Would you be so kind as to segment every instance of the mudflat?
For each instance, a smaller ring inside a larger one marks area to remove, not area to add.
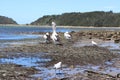
[[[119,44],[120,32],[112,31],[82,31],[80,32],[71,32],[70,34],[72,35],[72,39],[69,41],[65,39],[64,40],[63,33],[58,33],[60,36],[62,45],[56,45],[52,43],[52,40],[50,44],[42,43],[38,40],[37,39],[37,44],[23,44],[18,46],[17,44],[13,45],[12,46],[12,47],[1,48],[0,51],[0,58],[11,58],[15,57],[17,58],[21,57],[34,56],[41,57],[41,55],[45,58],[49,58],[52,60],[47,62],[46,62],[44,67],[48,68],[52,66],[56,63],[60,61],[61,61],[64,66],[65,64],[65,67],[74,68],[79,65],[89,65],[87,64],[96,65],[103,65],[99,68],[104,69],[104,63],[108,61],[113,61],[111,60],[116,59],[115,63],[112,64],[119,68],[120,70],[120,66],[118,64],[120,61],[120,57],[119,50],[114,49],[112,50],[108,49],[112,46],[102,46],[100,45],[106,42],[112,42],[118,44]],[[15,79],[20,80],[30,80],[28,79],[35,80],[42,80],[41,76],[36,78],[31,76],[39,71],[33,67],[26,67],[19,65],[11,63],[7,63],[5,64],[0,64],[0,79],[6,80],[7,79],[11,80]],[[94,71],[85,70],[88,72],[83,74],[79,73],[75,74],[68,77],[61,78],[61,80],[104,80],[108,79],[111,80],[115,79],[119,79],[118,77],[107,74],[102,74],[98,72],[92,72]],[[99,44],[98,45],[94,45],[90,42],[93,40],[95,41]],[[52,78],[52,80],[60,80],[57,78]]]

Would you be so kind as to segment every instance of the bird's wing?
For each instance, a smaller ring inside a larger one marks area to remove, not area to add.
[[[44,37],[42,38],[47,39],[47,36],[45,35],[42,36]]]

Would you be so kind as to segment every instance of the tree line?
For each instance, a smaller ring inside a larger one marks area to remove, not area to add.
[[[11,18],[6,17],[4,16],[0,16],[0,24],[16,24],[18,23]]]
[[[111,11],[106,12],[102,11],[95,11],[91,12],[87,12],[83,13],[77,12],[68,13],[64,13],[60,15],[47,15],[42,17],[31,23],[31,25],[51,25],[51,22],[54,21],[55,21],[57,25],[68,26],[88,26],[103,27],[119,27],[120,25],[120,13],[114,13]]]

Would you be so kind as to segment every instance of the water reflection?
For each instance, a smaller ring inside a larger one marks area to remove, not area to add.
[[[10,59],[6,58],[2,58],[0,59],[0,63],[4,64],[8,63],[6,64],[12,63],[20,65],[27,67],[33,67],[41,71],[36,74],[32,75],[32,77],[40,77],[45,80],[51,79],[54,78],[59,78],[57,79],[61,78],[68,77],[77,73],[85,74],[83,73],[87,70],[90,70],[104,73],[105,74],[111,74],[109,73],[113,74],[112,73],[116,74],[120,72],[120,68],[114,67],[113,66],[114,61],[109,62],[105,62],[104,68],[102,70],[102,72],[100,68],[100,67],[104,67],[102,65],[96,66],[89,64],[90,65],[80,66],[76,66],[75,68],[71,68],[67,67],[68,66],[62,68],[62,70],[60,70],[60,73],[58,69],[58,71],[54,71],[56,70],[52,67],[54,66],[48,67],[46,69],[45,64],[45,63],[51,60],[51,59],[42,58],[36,57],[21,57],[17,58],[8,58]],[[59,72],[59,74],[57,73]]]
[[[41,66],[44,65],[43,63],[50,61],[50,59],[43,58],[35,57],[21,57],[19,58],[8,58],[10,59],[6,58],[2,58],[1,57],[0,62],[5,64],[6,63],[12,63],[24,66],[29,67],[31,67],[41,65]],[[37,62],[41,63],[41,64],[37,64]]]
[[[105,42],[100,45],[100,46],[110,48],[108,49],[113,50],[120,49],[120,44],[119,43],[115,43],[112,41],[110,42]]]
[[[35,35],[23,34],[0,34],[0,40],[19,40],[26,39],[30,39],[33,38],[31,39],[42,37],[39,35]]]

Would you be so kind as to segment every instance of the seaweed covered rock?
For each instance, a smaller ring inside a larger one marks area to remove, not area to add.
[[[57,52],[58,53],[53,53],[51,57],[52,57],[52,62],[57,61],[55,62],[60,61],[61,61],[66,64],[71,65],[81,65],[90,64],[94,64],[96,65],[104,63],[106,61],[108,61],[118,56],[116,55],[118,54],[111,53],[107,48],[95,46],[85,46],[83,47],[70,47],[64,48],[64,49]]]

